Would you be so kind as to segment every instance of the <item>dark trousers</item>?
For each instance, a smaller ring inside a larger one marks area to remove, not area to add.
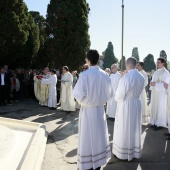
[[[5,104],[5,103],[7,96],[7,88],[4,84],[4,86],[0,86],[0,104]]]
[[[11,95],[11,87],[12,86],[8,85],[6,87],[6,98],[8,103],[10,103],[11,98],[10,93]]]
[[[13,97],[13,100],[18,100],[18,91],[17,93],[16,89],[13,89],[12,93]]]
[[[20,85],[20,88],[18,94],[18,99],[21,99],[21,101],[24,97],[24,86],[22,85]]]
[[[100,170],[102,168],[100,167],[99,167],[95,169],[96,170]],[[93,168],[89,169],[88,170],[95,170]]]
[[[60,90],[57,89],[57,103],[59,103],[60,99]]]
[[[148,91],[148,97],[150,103],[151,100],[151,90]]]

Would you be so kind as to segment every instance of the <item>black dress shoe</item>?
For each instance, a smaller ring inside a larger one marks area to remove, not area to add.
[[[170,136],[170,133],[164,133],[165,136]]]
[[[56,110],[56,108],[52,107],[51,106],[50,110]]]
[[[155,125],[151,125],[150,128],[154,128],[158,126]]]
[[[66,111],[66,114],[70,114],[72,112],[70,111]]]
[[[165,138],[168,140],[170,140],[170,136],[169,136]]]
[[[110,117],[106,119],[109,119],[107,120],[115,121],[115,118]]]
[[[157,127],[157,126],[153,129],[155,130],[159,130],[163,128],[161,127]]]

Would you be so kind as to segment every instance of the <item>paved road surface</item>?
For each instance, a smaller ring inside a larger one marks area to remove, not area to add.
[[[30,121],[44,123],[46,124],[49,135],[46,150],[42,167],[42,170],[77,170],[76,158],[78,135],[78,112],[72,112],[71,114],[67,114],[59,110],[53,111],[49,110],[48,108],[39,106],[38,103],[28,99],[21,101],[16,103],[12,103],[10,106],[0,107],[0,116],[5,117]],[[121,161],[112,156],[107,165],[103,167],[103,170],[170,170],[170,141],[166,141],[166,139],[163,134],[168,131],[166,129],[162,129],[159,131],[155,131],[148,126],[150,125],[146,125],[142,127],[142,144],[143,148],[142,153],[142,159],[135,159],[130,162],[125,161]],[[114,122],[108,119],[108,125],[111,143],[112,143],[113,129]]]

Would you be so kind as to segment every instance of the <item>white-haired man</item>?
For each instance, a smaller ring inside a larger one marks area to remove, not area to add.
[[[115,94],[119,83],[120,77],[121,79],[121,75],[118,71],[118,67],[117,64],[113,64],[111,67],[111,70],[112,74],[110,76],[111,82],[113,93],[113,97],[108,101],[107,105],[106,114],[111,118],[115,118],[116,111],[117,105],[117,101],[115,99]]]

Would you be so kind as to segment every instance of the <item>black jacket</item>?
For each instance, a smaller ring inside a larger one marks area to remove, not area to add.
[[[11,85],[11,81],[9,76],[5,73],[4,76],[4,80],[5,86],[10,86]],[[0,74],[0,86],[1,84],[1,72]]]

